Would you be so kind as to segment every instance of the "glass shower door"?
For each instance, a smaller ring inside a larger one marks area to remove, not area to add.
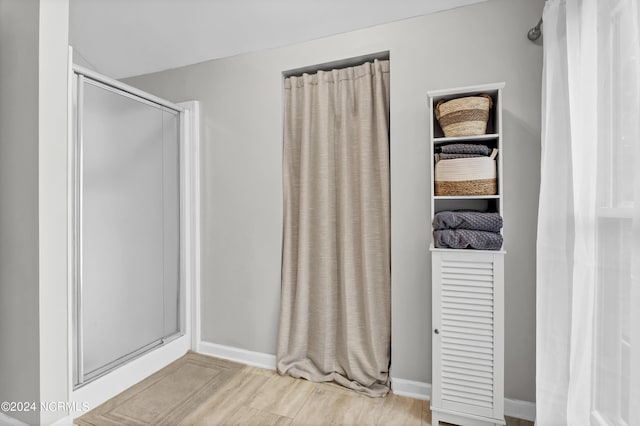
[[[78,142],[77,146],[78,176],[78,237],[76,311],[76,386],[86,383],[149,349],[161,344],[164,338],[179,333],[179,114],[151,102],[80,76],[78,88]]]

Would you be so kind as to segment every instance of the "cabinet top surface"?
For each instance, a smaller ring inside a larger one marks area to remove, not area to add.
[[[433,142],[437,144],[446,142],[479,141],[497,139],[501,136],[497,133],[490,133],[486,134],[467,136],[441,137],[434,137]]]
[[[428,249],[432,252],[457,253],[466,254],[477,254],[481,253],[488,254],[504,254],[508,253],[504,249],[498,250],[490,250],[468,249],[460,249],[442,248],[438,248],[434,247],[433,242]]]
[[[439,200],[471,200],[480,199],[478,200],[487,199],[498,199],[502,196],[499,194],[494,195],[454,195],[446,196],[434,195],[434,199]]]

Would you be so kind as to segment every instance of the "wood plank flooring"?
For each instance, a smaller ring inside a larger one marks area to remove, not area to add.
[[[311,425],[385,425],[424,426],[431,425],[429,402],[395,395],[390,393],[384,398],[370,398],[332,383],[316,383],[279,375],[275,372],[189,352],[185,356],[79,418],[74,423],[79,426],[152,425]],[[507,418],[507,426],[533,426],[533,423],[518,419]]]

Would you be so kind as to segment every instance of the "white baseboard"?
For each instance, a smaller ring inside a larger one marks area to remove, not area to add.
[[[397,395],[409,397],[422,400],[430,400],[431,390],[431,384],[427,383],[414,381],[405,379],[395,378],[391,377],[391,384],[392,392]]]
[[[524,401],[505,398],[504,406],[505,414],[506,415],[534,422],[536,413],[536,406],[534,402]]]
[[[400,396],[404,396],[424,400],[430,400],[431,392],[431,384],[427,383],[391,377],[391,385],[393,393]],[[536,405],[532,402],[505,398],[504,405],[504,415],[531,421],[535,421]]]
[[[49,426],[73,426],[73,421],[74,417],[71,415],[70,415],[60,419]]]
[[[29,426],[29,424],[9,416],[5,414],[0,412],[0,426]],[[73,426],[73,416],[66,416],[51,424],[50,426]]]
[[[9,416],[1,412],[0,413],[0,426],[28,426],[28,424],[19,420]]]
[[[238,348],[201,341],[198,345],[198,352],[207,355],[257,367],[272,370],[276,370],[276,359],[275,355],[260,352],[256,352]]]
[[[29,426],[28,424],[5,414],[0,412],[0,426]],[[66,416],[50,425],[51,426],[73,426],[73,416]]]

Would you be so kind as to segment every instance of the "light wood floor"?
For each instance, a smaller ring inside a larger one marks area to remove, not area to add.
[[[316,383],[279,375],[275,372],[235,363],[190,352],[175,362],[74,421],[78,426],[97,425],[258,425],[384,425],[419,426],[431,425],[429,402],[389,394],[384,398],[371,398],[331,383]],[[531,422],[507,417],[507,426],[534,426]]]

